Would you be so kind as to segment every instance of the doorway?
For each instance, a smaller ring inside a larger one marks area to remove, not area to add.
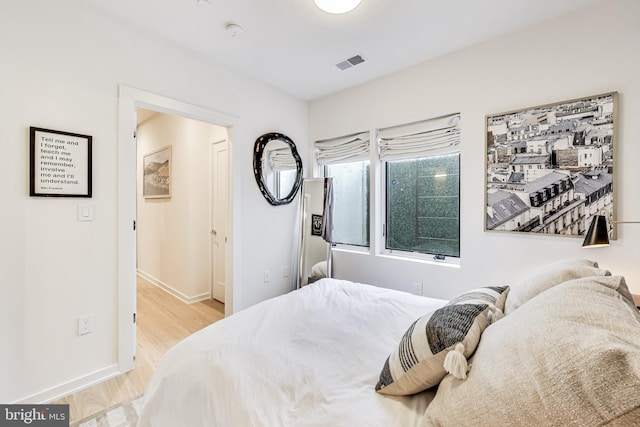
[[[137,147],[137,228],[136,232],[137,254],[137,272],[147,280],[185,303],[190,303],[213,297],[223,303],[225,299],[225,270],[227,236],[228,154],[228,135],[225,127],[174,115],[138,108]],[[157,157],[158,152],[165,154],[162,158]]]
[[[226,186],[229,202],[226,206],[227,225],[229,232],[226,243],[225,276],[225,311],[228,315],[232,311],[233,291],[233,230],[232,226],[233,212],[233,170],[230,166],[233,162],[233,131],[236,121],[233,117],[164,97],[121,85],[119,89],[118,136],[118,208],[118,337],[117,341],[118,351],[118,366],[120,373],[133,369],[133,357],[135,352],[136,262],[136,186],[130,184],[136,182],[137,160],[137,145],[135,139],[137,109],[142,108],[167,114],[180,116],[224,127],[228,135],[228,169],[231,173]]]

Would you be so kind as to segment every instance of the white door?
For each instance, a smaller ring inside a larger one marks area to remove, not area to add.
[[[212,169],[211,176],[211,232],[212,261],[211,264],[211,290],[213,298],[221,302],[225,303],[226,275],[226,247],[228,232],[227,233],[228,191],[228,144],[226,140],[212,143],[211,156],[211,165]]]

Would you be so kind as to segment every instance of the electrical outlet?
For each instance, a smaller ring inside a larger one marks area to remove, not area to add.
[[[94,332],[95,328],[95,316],[91,315],[79,317],[77,321],[77,333],[79,336],[88,334]]]
[[[269,270],[265,270],[264,273],[264,283],[266,283],[270,282],[270,274]]]

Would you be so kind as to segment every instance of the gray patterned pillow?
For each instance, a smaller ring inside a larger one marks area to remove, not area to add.
[[[387,358],[375,388],[379,393],[391,395],[411,395],[427,389],[438,384],[447,374],[444,365],[446,355],[457,347],[464,355],[465,361],[473,352],[477,346],[482,333],[489,323],[489,316],[491,308],[489,304],[461,304],[447,305],[416,320],[405,333],[396,349]]]
[[[505,304],[510,288],[509,286],[498,286],[494,287],[485,287],[473,289],[464,293],[448,302],[446,305],[471,304],[489,304],[491,314],[489,319],[489,323],[496,321],[504,316],[503,312]]]

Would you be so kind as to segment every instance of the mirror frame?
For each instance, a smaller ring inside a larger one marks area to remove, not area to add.
[[[302,183],[302,178],[303,172],[302,165],[302,161],[297,151],[295,143],[288,137],[284,134],[272,132],[264,134],[257,138],[254,145],[253,168],[256,181],[261,192],[267,201],[272,205],[277,206],[291,203],[295,197]],[[297,174],[294,184],[289,194],[283,198],[278,198],[273,195],[268,188],[264,179],[263,172],[263,156],[266,145],[273,140],[278,140],[288,145],[291,150],[292,154],[296,163]]]
[[[300,192],[301,192],[300,231],[299,245],[298,274],[296,288],[298,289],[304,286],[309,285],[307,271],[306,267],[310,264],[308,257],[308,239],[312,238],[311,233],[306,232],[312,228],[309,222],[312,221],[313,214],[310,206],[316,204],[311,201],[312,193],[306,193],[307,185],[321,184],[322,194],[316,194],[316,196],[321,198],[322,205],[326,206],[325,197],[325,188],[327,180],[332,178],[324,178],[304,178]],[[326,246],[326,259],[317,261],[326,261],[327,278],[333,277],[332,270],[332,256],[333,244],[322,239]],[[323,211],[323,217],[327,213]]]

